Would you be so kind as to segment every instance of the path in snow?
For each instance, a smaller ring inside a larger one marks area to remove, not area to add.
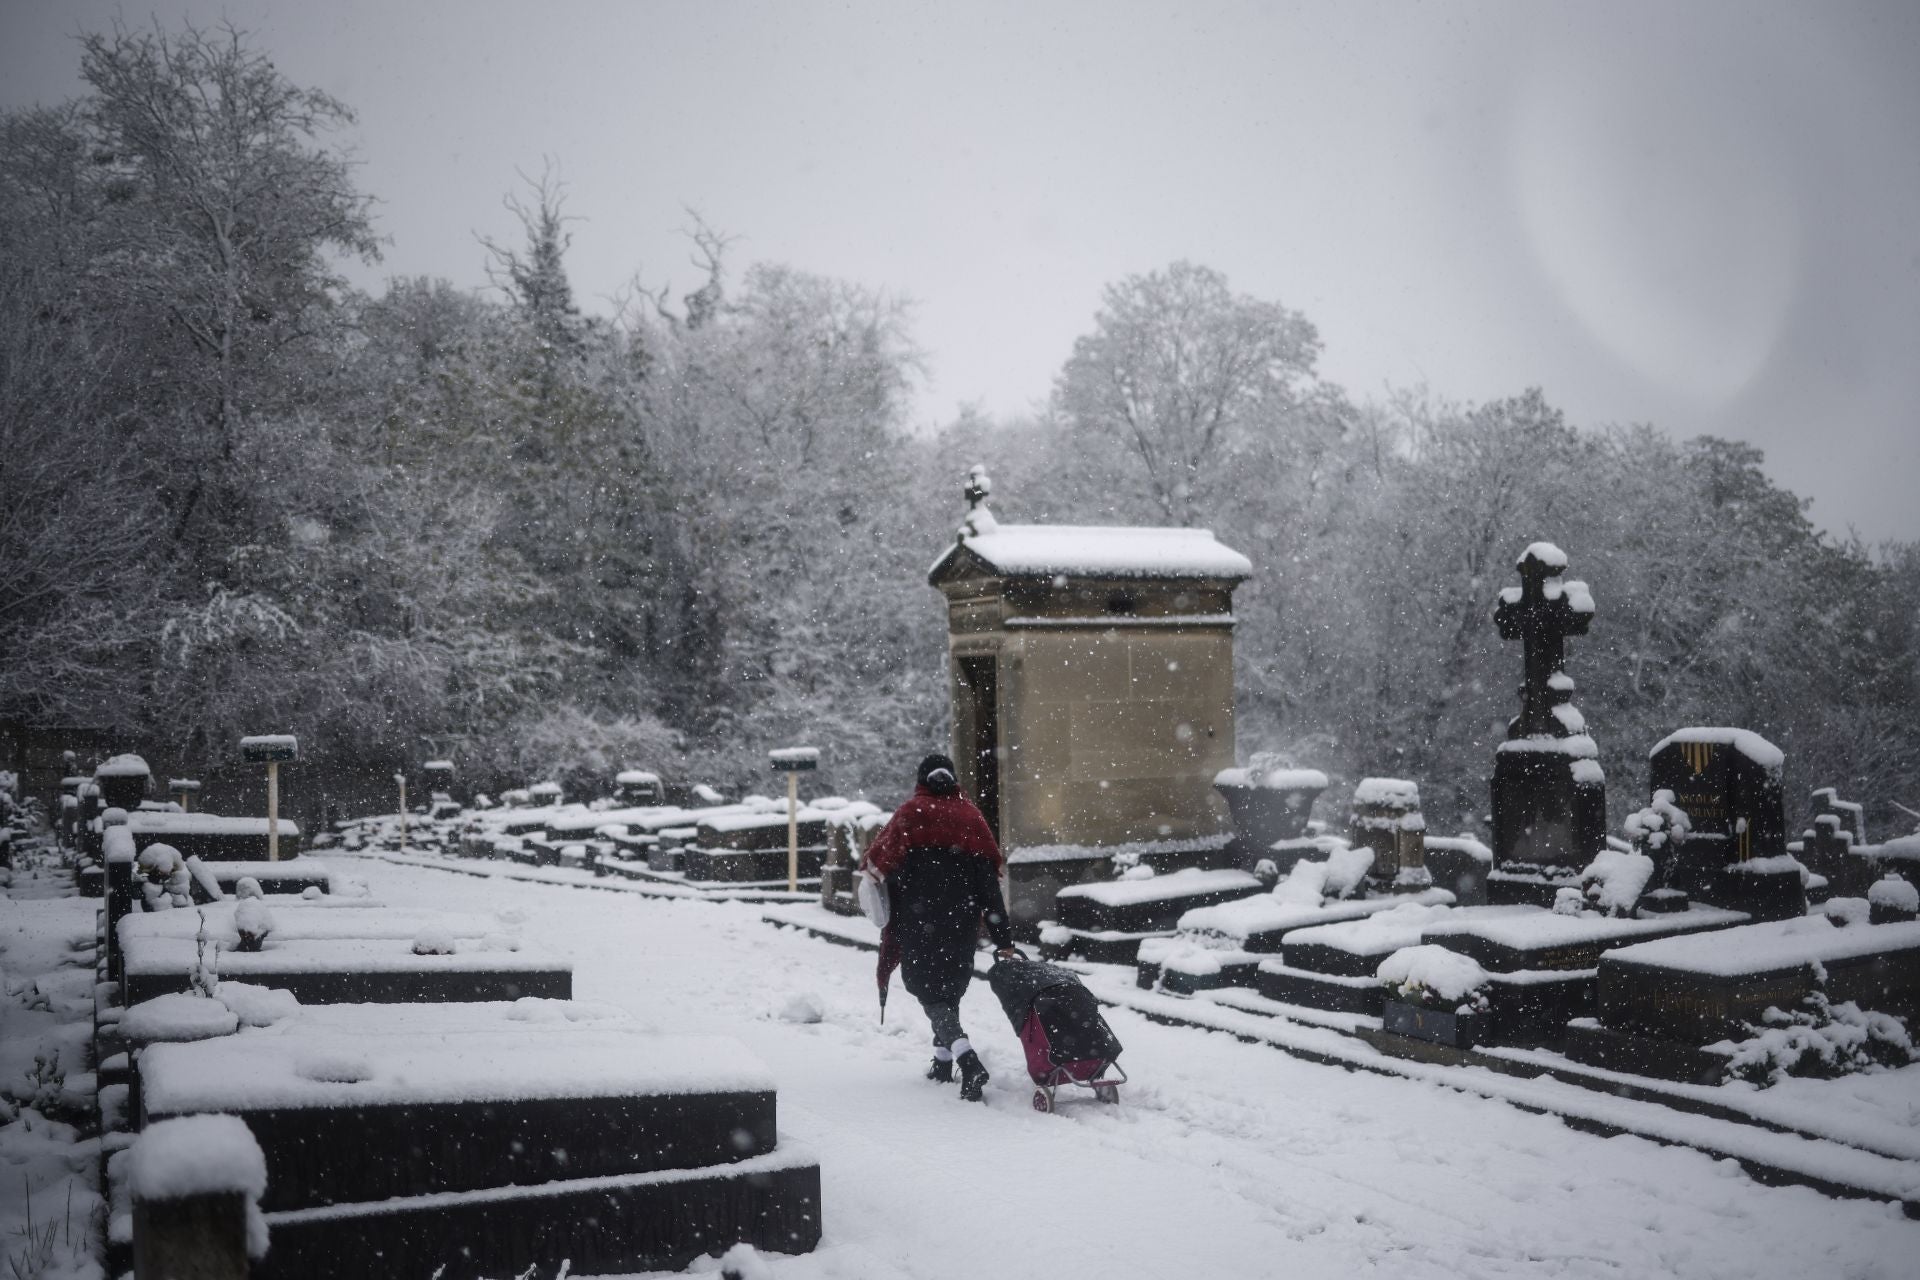
[[[1152,1024],[1127,1011],[1110,1011],[1132,1080],[1118,1109],[1074,1099],[1053,1117],[1032,1112],[1016,1040],[984,983],[974,983],[962,1011],[994,1077],[983,1108],[919,1078],[928,1055],[925,1020],[897,983],[886,1027],[877,1026],[871,956],[763,925],[752,905],[652,899],[464,876],[329,855],[393,906],[522,912],[526,939],[574,954],[577,998],[615,1003],[663,1029],[731,1034],[751,1045],[778,1077],[782,1139],[808,1146],[823,1163],[826,1238],[819,1254],[775,1263],[779,1277],[1053,1277],[1472,1276],[1907,1277],[1920,1250],[1920,1227],[1895,1207],[1755,1184],[1730,1163],[1628,1137],[1601,1139],[1507,1105],[1424,1084],[1321,1066],[1215,1034]],[[815,995],[826,1011],[820,1024],[788,1023],[778,1014],[796,995]]]

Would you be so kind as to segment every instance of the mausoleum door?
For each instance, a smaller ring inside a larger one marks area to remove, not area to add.
[[[996,838],[1001,836],[998,805],[999,793],[996,659],[991,656],[958,658],[959,679],[966,712],[962,727],[963,739],[962,748],[968,758],[961,764],[970,770],[976,800]]]

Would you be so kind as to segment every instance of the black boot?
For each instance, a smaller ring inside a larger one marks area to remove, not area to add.
[[[943,1084],[950,1084],[953,1080],[953,1060],[949,1058],[935,1058],[931,1063],[926,1073],[926,1079]]]
[[[976,1052],[970,1049],[956,1059],[961,1073],[960,1096],[964,1101],[982,1101],[984,1088],[990,1077]]]

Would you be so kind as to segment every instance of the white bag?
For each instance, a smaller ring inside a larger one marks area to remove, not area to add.
[[[863,915],[879,928],[885,929],[890,917],[890,896],[883,882],[864,870],[856,876],[856,897]]]

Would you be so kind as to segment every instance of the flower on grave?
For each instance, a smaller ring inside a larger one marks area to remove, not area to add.
[[[156,842],[140,852],[136,866],[142,880],[141,893],[148,910],[160,910],[191,905],[191,876],[182,855],[171,845]]]
[[[1635,851],[1658,859],[1680,844],[1684,844],[1690,832],[1690,821],[1687,814],[1677,806],[1674,792],[1668,789],[1656,790],[1648,806],[1628,816],[1623,827]]]
[[[1488,1012],[1491,1006],[1489,992],[1491,977],[1473,958],[1430,943],[1399,949],[1381,963],[1375,976],[1387,989],[1389,998],[1406,1004],[1464,1015]]]
[[[260,896],[242,898],[236,905],[234,913],[234,923],[238,939],[237,949],[244,952],[259,952],[274,925],[273,917]]]

